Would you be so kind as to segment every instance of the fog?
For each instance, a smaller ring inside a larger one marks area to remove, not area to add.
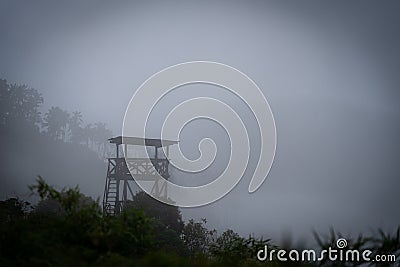
[[[209,60],[230,65],[245,73],[261,88],[273,111],[277,130],[277,147],[275,161],[265,183],[253,194],[248,193],[247,188],[259,154],[259,135],[257,124],[248,107],[239,99],[219,87],[199,84],[181,87],[163,98],[150,117],[150,137],[157,137],[164,118],[172,108],[187,99],[198,96],[212,96],[232,106],[244,120],[251,142],[250,164],[240,184],[220,201],[198,208],[182,209],[184,218],[207,218],[208,226],[222,230],[230,228],[244,235],[253,234],[280,240],[282,232],[290,231],[296,239],[311,240],[311,229],[326,231],[331,225],[343,232],[356,233],[378,227],[391,229],[399,224],[400,218],[398,203],[400,144],[400,95],[399,88],[400,6],[399,2],[343,1],[328,2],[312,1],[256,1],[250,2],[214,1],[148,1],[144,2],[118,1],[67,1],[60,3],[49,1],[3,1],[0,5],[0,77],[12,82],[28,84],[41,92],[45,100],[43,112],[54,105],[71,111],[78,110],[85,114],[85,121],[101,121],[107,123],[116,135],[120,134],[125,110],[135,90],[150,76],[166,67],[179,63],[196,60]],[[226,164],[229,145],[226,132],[214,123],[206,120],[196,120],[184,127],[180,140],[184,153],[191,159],[198,157],[198,141],[205,137],[213,138],[219,147],[217,158],[212,167],[203,173],[190,175],[172,169],[172,179],[184,185],[206,184],[221,172]],[[102,195],[106,172],[104,167],[104,174],[92,185],[80,177],[81,190],[95,197]],[[20,181],[13,191],[22,192],[21,187],[27,185]],[[9,180],[7,188],[14,187]]]

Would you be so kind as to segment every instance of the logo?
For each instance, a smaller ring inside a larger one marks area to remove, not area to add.
[[[336,242],[336,244],[339,249],[343,249],[343,248],[347,247],[347,240],[343,238],[339,238]]]
[[[208,84],[218,86],[235,95],[243,101],[251,111],[257,122],[260,135],[260,152],[257,164],[248,187],[249,193],[253,193],[262,185],[270,170],[274,159],[276,146],[276,128],[272,111],[264,95],[257,85],[247,76],[235,68],[219,63],[203,61],[195,61],[175,65],[167,68],[155,74],[145,81],[136,91],[131,99],[126,111],[123,124],[123,137],[131,136],[146,137],[146,127],[150,114],[158,102],[166,95],[176,88],[191,84]],[[229,137],[231,146],[229,162],[223,172],[211,182],[205,185],[189,187],[178,185],[167,179],[168,197],[174,202],[171,203],[165,199],[152,195],[160,201],[182,207],[194,207],[208,204],[219,199],[231,191],[238,183],[242,177],[249,162],[250,150],[250,142],[247,130],[242,120],[232,107],[217,99],[209,97],[196,97],[182,102],[170,111],[163,123],[161,134],[161,139],[178,140],[181,131],[186,124],[195,119],[202,118],[213,120],[224,128]],[[180,144],[169,147],[169,162],[177,169],[188,172],[200,172],[212,164],[218,152],[215,142],[208,137],[199,142],[200,157],[194,161],[185,157],[180,148]],[[135,179],[135,175],[131,173],[137,184],[146,192],[151,195],[151,185],[146,181]],[[149,156],[145,147],[139,147],[143,154]],[[158,179],[165,179],[159,175]]]
[[[396,254],[377,254],[368,249],[363,249],[347,248],[348,244],[347,240],[343,238],[339,238],[336,242],[336,249],[330,246],[326,249],[319,251],[312,249],[301,250],[293,249],[289,251],[282,249],[277,250],[275,249],[268,250],[268,246],[266,244],[264,248],[259,250],[256,255],[259,261],[273,261],[275,260],[283,262],[288,261],[297,262],[301,261],[306,262],[323,262],[328,260],[332,262],[351,262],[355,263],[372,262],[396,262]]]

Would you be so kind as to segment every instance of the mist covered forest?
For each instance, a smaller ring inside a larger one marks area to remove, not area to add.
[[[84,114],[78,111],[69,111],[54,106],[46,111],[42,110],[43,98],[40,92],[26,85],[13,84],[1,78],[0,83],[0,117],[1,155],[2,165],[0,172],[2,182],[0,208],[0,266],[269,266],[286,265],[303,266],[357,266],[365,262],[347,262],[333,263],[328,261],[318,262],[278,262],[275,257],[272,261],[261,262],[256,259],[257,251],[267,246],[271,249],[283,248],[287,249],[296,248],[300,249],[304,244],[299,243],[295,245],[289,240],[279,245],[268,237],[242,236],[230,229],[220,232],[207,226],[207,219],[183,221],[179,208],[160,203],[142,192],[137,193],[134,198],[120,214],[113,216],[102,213],[99,201],[91,197],[102,190],[105,172],[104,159],[112,154],[106,142],[113,134],[103,122],[88,123],[84,122]],[[400,254],[400,232],[387,233],[378,229],[372,234],[361,234],[357,237],[345,237],[349,242],[347,249],[371,249],[373,253]],[[314,232],[315,240],[320,250],[335,245],[336,239],[344,236],[333,229],[327,234]],[[93,192],[80,192],[79,186],[93,189]],[[31,204],[27,199],[32,194],[38,201]],[[50,177],[55,185],[49,185],[45,179]]]
[[[59,186],[73,186],[77,184],[94,190],[87,192],[91,195],[98,195],[103,185],[99,179],[103,179],[105,174],[104,159],[110,155],[111,151],[107,144],[107,139],[112,137],[112,131],[108,129],[104,122],[84,123],[84,115],[78,111],[71,112],[53,105],[49,110],[43,111],[44,100],[40,92],[26,85],[12,84],[1,78],[0,83],[0,114],[1,158],[3,163],[0,172],[2,179],[2,186],[0,190],[0,194],[3,198],[11,194],[27,194],[27,183],[32,183],[37,175],[45,177],[51,177],[55,184]]]

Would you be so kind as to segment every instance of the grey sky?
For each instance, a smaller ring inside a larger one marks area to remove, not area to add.
[[[308,236],[311,226],[325,231],[331,224],[347,231],[358,231],[378,226],[389,228],[399,224],[398,191],[400,184],[399,180],[400,92],[400,51],[400,4],[395,1],[252,1],[233,2],[229,1],[147,1],[66,1],[59,3],[52,1],[2,1],[0,3],[0,77],[19,83],[26,83],[43,93],[46,108],[55,104],[65,109],[82,111],[87,122],[104,121],[118,134],[121,129],[124,111],[135,89],[151,75],[170,65],[193,60],[208,60],[228,64],[242,71],[254,80],[263,91],[274,113],[278,135],[276,160],[265,184],[255,194],[247,195],[249,175],[227,196],[216,203],[202,208],[183,210],[186,217],[208,217],[211,226],[222,228],[229,227],[244,234],[253,233],[277,237],[283,228],[292,228],[296,236]],[[252,146],[257,153],[255,125],[243,104],[211,86],[196,86],[186,91],[182,88],[164,101],[164,107],[172,107],[188,97],[203,95],[215,95],[226,100],[243,112],[255,141]],[[197,122],[181,136],[187,141],[185,149],[190,155],[190,142],[202,135],[195,129],[204,129],[203,122]],[[220,138],[224,147],[224,133],[209,125],[210,134]],[[221,166],[217,165],[210,173],[217,172]],[[105,177],[99,177],[99,182],[103,183]]]

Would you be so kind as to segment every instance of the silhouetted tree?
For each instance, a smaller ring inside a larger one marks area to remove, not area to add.
[[[270,240],[258,239],[251,236],[247,238],[242,237],[237,233],[230,229],[228,229],[216,238],[215,242],[212,242],[209,249],[210,253],[213,257],[215,259],[221,262],[228,263],[231,265],[235,265],[242,266],[246,260],[253,259],[259,250],[264,248],[265,245],[268,245],[270,249],[274,249],[277,247],[270,244]]]
[[[202,219],[201,222],[196,222],[192,219],[184,226],[182,234],[182,238],[185,244],[192,255],[203,254],[207,254],[212,243],[213,243],[216,236],[216,230],[208,230],[205,225],[206,225],[206,219]]]
[[[0,79],[0,124],[8,124],[12,122],[23,123],[28,123],[29,125],[37,127],[37,124],[40,123],[41,119],[39,108],[43,102],[43,99],[40,93],[36,90],[27,86],[27,85],[8,84],[5,79]]]
[[[20,199],[16,198],[10,198],[4,201],[0,201],[0,223],[3,223],[16,220],[22,218],[32,208],[30,203],[25,201],[21,201]]]
[[[70,117],[69,121],[70,137],[70,141],[73,143],[79,144],[80,143],[84,140],[83,134],[83,130],[81,126],[81,125],[83,121],[81,112],[77,111],[74,111]]]
[[[161,226],[167,229],[171,229],[175,231],[179,235],[181,234],[183,229],[184,225],[182,218],[181,213],[178,207],[169,205],[161,202],[153,198],[146,193],[140,190],[133,198],[133,200],[128,202],[125,207],[127,209],[131,208],[144,210],[147,216],[151,217],[161,224]]]
[[[83,129],[83,138],[85,143],[88,148],[92,147],[94,133],[94,129],[92,125],[93,124],[87,124]]]
[[[97,152],[102,156],[105,157],[106,149],[106,145],[107,139],[111,137],[112,133],[112,131],[108,129],[107,130],[106,124],[101,122],[94,123],[94,127],[92,131],[93,136],[92,136],[94,144],[95,144]]]
[[[53,138],[57,140],[59,140],[66,141],[68,132],[69,113],[66,111],[61,109],[61,108],[52,106],[45,115],[43,123],[43,126],[46,127],[48,135]]]

